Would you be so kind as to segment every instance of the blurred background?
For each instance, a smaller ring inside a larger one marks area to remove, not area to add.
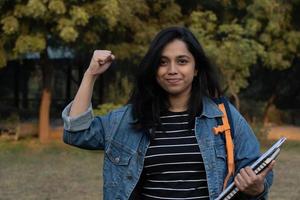
[[[299,179],[300,151],[300,0],[129,0],[0,0],[0,161],[0,199],[102,199],[102,165],[103,151],[82,151],[61,143],[62,128],[61,111],[74,97],[86,68],[95,49],[109,49],[116,55],[116,60],[108,71],[99,77],[96,83],[92,102],[95,114],[103,114],[126,103],[131,90],[136,70],[152,39],[162,28],[173,26],[185,26],[193,32],[203,46],[205,51],[213,63],[218,67],[224,92],[250,123],[261,143],[263,151],[281,136],[286,136],[288,141],[283,148],[275,168],[276,177],[270,195],[270,200],[291,199],[300,199]]]

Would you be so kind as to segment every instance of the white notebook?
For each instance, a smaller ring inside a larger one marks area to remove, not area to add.
[[[277,142],[273,144],[271,148],[270,148],[263,154],[250,166],[254,171],[257,175],[258,174],[270,164],[279,154],[281,145],[286,141],[286,138],[285,137],[281,137]],[[233,184],[235,183],[233,182],[214,200],[229,200],[233,198],[238,192],[239,191],[237,187]]]

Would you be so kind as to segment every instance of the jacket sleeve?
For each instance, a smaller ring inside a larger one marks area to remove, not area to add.
[[[258,141],[256,137],[251,128],[242,115],[231,105],[230,109],[231,111],[234,124],[234,130],[233,137],[235,149],[235,155],[236,173],[240,172],[240,169],[244,167],[249,166],[261,155],[260,150],[260,146]],[[241,195],[246,197],[241,199],[259,199],[266,200],[268,195],[269,188],[271,187],[273,179],[273,173],[272,171],[267,174],[264,183],[265,188],[263,193],[256,197],[250,197],[246,195]]]
[[[75,117],[70,117],[69,114],[71,106],[73,102],[72,102],[66,106],[62,113],[62,118],[64,123],[64,127],[63,140],[66,143],[80,148],[92,150],[98,150],[104,148],[105,136],[105,131],[104,127],[105,121],[107,117],[93,117],[92,105],[90,105],[87,111]]]

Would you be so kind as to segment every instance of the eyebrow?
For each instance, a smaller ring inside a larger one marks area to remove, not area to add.
[[[175,58],[189,58],[187,59],[191,58],[187,55],[180,55]]]
[[[175,57],[178,59],[179,57],[179,59],[182,58],[186,58],[190,59],[190,56],[186,55],[180,55]],[[161,56],[161,59],[169,59],[169,57],[165,56]]]

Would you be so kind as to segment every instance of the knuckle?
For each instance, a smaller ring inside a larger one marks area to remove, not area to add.
[[[251,171],[252,170],[250,166],[248,166],[244,168],[248,171]]]
[[[256,181],[263,182],[264,180],[264,178],[262,177],[258,177]]]
[[[245,186],[244,185],[240,185],[240,186],[239,190],[242,191],[246,190],[245,189]]]
[[[251,183],[257,182],[257,177],[251,177],[250,179]]]

